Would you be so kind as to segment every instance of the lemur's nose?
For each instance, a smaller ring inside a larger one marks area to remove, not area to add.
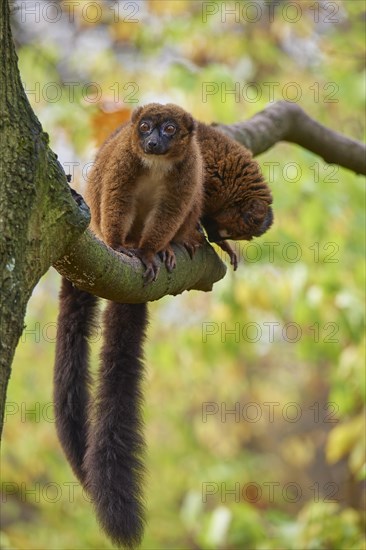
[[[152,139],[148,141],[147,145],[149,150],[153,150],[157,148],[158,142],[156,140]]]

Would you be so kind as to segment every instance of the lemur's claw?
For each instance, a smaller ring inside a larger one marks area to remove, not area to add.
[[[200,245],[200,243],[198,243],[184,242],[183,244],[189,255],[192,260],[196,252]]]
[[[175,254],[173,250],[169,244],[167,247],[158,254],[162,261],[165,265],[167,269],[167,270],[170,274],[176,266],[176,259]]]
[[[119,246],[115,248],[116,251],[123,254],[128,255],[126,256],[131,257],[135,256],[134,251],[134,249],[130,249],[122,246]]]

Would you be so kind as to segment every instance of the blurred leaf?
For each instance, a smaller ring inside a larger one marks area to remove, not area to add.
[[[118,110],[108,111],[106,110],[107,106],[105,105],[103,109],[96,113],[92,118],[93,132],[97,145],[100,146],[110,135],[114,131],[121,125],[130,120],[131,116],[131,109],[127,108],[119,108]]]
[[[327,443],[326,454],[328,462],[335,463],[353,450],[356,450],[351,463],[355,472],[361,468],[365,458],[364,454],[365,448],[365,416],[363,412],[351,420],[347,421],[336,427],[330,432]],[[359,446],[363,449],[363,453],[360,452]]]

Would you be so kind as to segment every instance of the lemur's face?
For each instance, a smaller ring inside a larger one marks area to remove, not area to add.
[[[140,146],[144,153],[148,155],[164,155],[168,153],[174,141],[174,137],[179,131],[179,127],[174,119],[167,119],[160,122],[155,121],[150,118],[145,117],[139,122],[138,129]]]
[[[269,229],[273,222],[273,212],[271,207],[265,201],[254,199],[240,209],[236,206],[228,209],[211,217],[204,218],[203,223],[210,241],[215,242],[228,239],[233,240],[250,240],[263,234]]]
[[[195,124],[191,115],[179,107],[171,104],[166,105],[152,104],[137,109],[133,114],[132,121],[135,125],[135,144],[143,155],[148,157],[152,155],[163,156],[170,159],[182,157],[194,132]]]

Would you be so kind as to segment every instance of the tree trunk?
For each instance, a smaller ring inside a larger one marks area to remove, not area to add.
[[[56,157],[48,147],[48,136],[43,131],[29,104],[20,79],[15,51],[10,29],[8,0],[0,0],[0,107],[1,111],[0,130],[1,134],[0,149],[0,351],[0,403],[4,403],[15,349],[23,329],[23,323],[27,303],[34,287],[56,258],[61,256],[69,243],[86,228],[89,220],[87,216],[81,216],[77,207],[64,199],[68,185],[63,170]],[[4,408],[0,406],[0,434],[3,423]],[[75,229],[70,231],[70,223]]]

